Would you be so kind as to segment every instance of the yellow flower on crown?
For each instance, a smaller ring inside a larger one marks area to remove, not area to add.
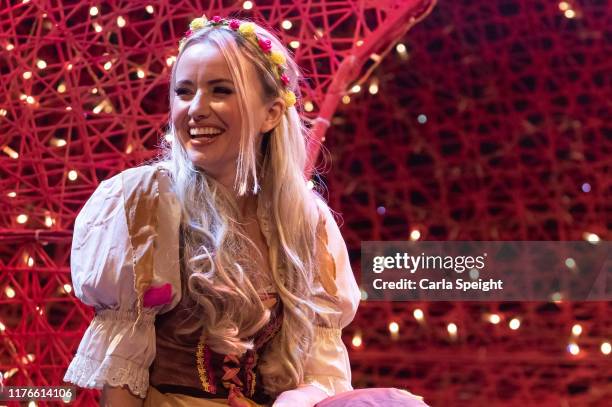
[[[293,107],[296,102],[296,96],[293,91],[289,90],[284,93],[284,100],[288,108],[289,107]]]
[[[272,62],[277,65],[284,65],[286,61],[285,57],[281,52],[277,51],[272,51],[269,57]]]
[[[249,22],[245,22],[240,25],[239,29],[238,29],[240,33],[247,37],[253,35],[255,32],[255,26],[253,23]]]
[[[200,29],[204,27],[207,21],[206,17],[200,17],[193,20],[192,20],[189,26],[189,28],[193,31]]]

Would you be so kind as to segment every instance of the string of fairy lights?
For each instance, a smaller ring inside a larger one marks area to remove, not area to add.
[[[493,325],[500,325],[505,319],[507,322],[507,326],[510,331],[518,331],[521,327],[522,317],[518,316],[514,316],[506,317],[496,313],[484,313],[482,318],[485,323],[489,323]],[[567,344],[566,351],[573,356],[578,356],[585,353],[580,347],[578,343],[578,339],[583,333],[583,329],[582,325],[578,323],[574,323],[570,329],[570,336]],[[365,347],[365,341],[363,332],[358,327],[352,337],[351,344],[353,349],[357,351]],[[447,335],[450,341],[457,341],[459,333],[459,328],[457,324],[453,322],[449,322],[446,326]],[[400,323],[396,321],[392,321],[388,323],[389,336],[393,340],[398,340],[400,336]],[[425,328],[427,324],[425,313],[421,308],[415,308],[412,313],[413,318],[421,326]],[[612,345],[609,340],[600,341],[599,350],[603,355],[607,356],[612,353]],[[554,301],[558,303],[561,301]]]
[[[518,315],[503,315],[496,313],[484,313],[483,322],[499,326],[506,324],[509,331],[519,331],[522,324],[522,317]],[[580,323],[574,323],[569,329],[566,352],[575,358],[586,353],[579,345],[579,339],[584,336],[584,328]],[[32,67],[24,71],[20,76],[26,81],[34,80],[36,71],[43,71],[49,67],[44,59],[36,59]],[[580,11],[572,2],[560,1],[558,5],[559,11],[568,19],[580,18]],[[351,345],[354,351],[363,350],[367,345],[368,338],[361,329],[357,328],[351,340]],[[115,110],[109,98],[103,98],[91,110],[92,114],[111,113]],[[88,13],[92,17],[91,26],[98,34],[104,30],[103,25],[95,20],[103,14],[98,6],[91,6]],[[454,322],[447,322],[446,327],[446,334],[451,341],[457,340],[461,333],[461,327]],[[399,340],[402,327],[401,322],[393,320],[388,323],[388,332],[392,340]],[[351,95],[357,95],[363,91],[362,85],[357,84],[350,87],[340,101],[344,104],[352,103]],[[419,326],[426,327],[428,319],[424,310],[416,307],[412,312],[412,316]],[[40,102],[35,95],[23,93],[18,97],[25,105],[35,108],[40,107]],[[6,284],[0,293],[5,298],[11,300],[19,299],[20,294],[11,284]],[[371,77],[367,86],[368,94],[377,95],[380,89],[379,78]],[[397,57],[405,61],[410,58],[406,44],[398,43],[395,47]],[[74,289],[70,283],[59,283],[56,294],[71,296]],[[599,352],[608,357],[612,352],[612,346],[609,340],[599,340]],[[33,223],[28,213],[20,213],[14,217],[16,224],[23,226]],[[45,211],[43,224],[49,229],[56,227],[56,219],[50,211]],[[412,227],[408,233],[408,240],[415,241],[422,239],[424,234],[419,227]],[[36,267],[36,258],[24,252],[22,268],[27,269]],[[68,144],[67,140],[57,137],[51,137],[48,144],[55,148],[65,148]],[[15,160],[19,159],[19,153],[5,143],[0,149],[8,157]],[[600,242],[600,237],[592,231],[585,231],[582,236],[584,240],[593,243]],[[70,183],[78,182],[79,176],[77,169],[66,169],[66,178]],[[138,80],[146,79],[149,74],[144,67],[134,67],[134,73]],[[35,362],[36,356],[30,353],[19,357],[20,364],[25,365]],[[104,71],[110,72],[118,61],[109,58],[101,64]],[[129,23],[127,16],[117,16],[115,22],[118,28],[125,28]],[[0,373],[3,379],[9,379],[20,370],[16,367]],[[69,91],[65,81],[60,81],[55,88],[60,95]],[[280,22],[280,27],[287,32],[295,26],[287,19]],[[315,107],[313,101],[305,100],[303,105],[305,112],[313,112]],[[425,113],[419,113],[415,118],[420,125],[426,125],[428,119]],[[295,51],[302,45],[298,40],[292,39],[286,44]],[[176,61],[176,55],[170,55],[165,58],[166,65],[169,69]],[[251,10],[257,5],[252,1],[244,1],[241,6],[245,10]],[[584,193],[591,193],[591,185],[585,182],[580,185],[580,190]],[[6,51],[11,52],[16,50],[15,44],[7,41],[3,46]],[[143,9],[152,16],[156,11],[154,5],[147,5]],[[375,211],[381,216],[385,215],[387,209],[383,206],[378,206]],[[66,63],[63,68],[68,73],[74,69],[74,63]],[[9,328],[0,320],[0,334],[5,334]],[[4,107],[0,106],[0,120],[10,112]],[[97,86],[89,90],[94,95],[102,95],[102,91]],[[5,194],[12,199],[17,198],[17,191],[9,191]],[[44,310],[37,305],[36,312],[41,318],[45,316]],[[322,29],[317,29],[314,37],[321,37],[325,34]],[[560,294],[551,300],[558,303],[563,300]],[[308,181],[308,188],[314,188],[314,181]],[[30,400],[28,407],[37,406],[36,402]],[[73,106],[66,106],[65,111],[73,111]],[[130,153],[132,148],[129,144],[125,152]],[[364,41],[358,40],[355,45],[360,46]],[[565,264],[571,268],[571,258]],[[22,4],[27,4],[30,0],[23,0]],[[45,19],[47,15],[43,13],[41,18]],[[367,299],[364,292],[361,299]]]

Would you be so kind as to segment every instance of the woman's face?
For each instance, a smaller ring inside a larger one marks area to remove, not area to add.
[[[232,80],[228,65],[217,46],[210,43],[197,43],[186,48],[177,65],[172,105],[172,120],[178,137],[192,162],[226,186],[233,185],[239,149],[242,126],[246,124],[239,112],[239,98]],[[256,103],[248,107],[255,117],[255,129],[261,133],[268,131],[266,121],[268,108],[261,101],[261,97],[255,97]],[[252,83],[249,88],[261,95],[261,83]]]

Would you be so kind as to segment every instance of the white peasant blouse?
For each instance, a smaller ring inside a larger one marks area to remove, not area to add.
[[[133,394],[145,399],[149,385],[149,369],[155,357],[155,317],[174,308],[180,301],[181,289],[179,251],[180,206],[170,187],[170,177],[163,167],[150,165],[129,169],[101,183],[83,207],[75,221],[71,257],[71,273],[75,294],[82,302],[95,308],[95,316],[84,334],[77,351],[63,379],[81,387],[101,389],[105,384],[112,386],[128,386]],[[325,245],[330,259],[320,266],[328,269],[318,279],[314,302],[330,311],[315,323],[315,336],[310,356],[305,365],[305,383],[317,387],[330,396],[351,390],[351,371],[347,350],[341,339],[341,330],[353,320],[360,298],[360,292],[351,269],[345,242],[327,206],[321,203],[320,208],[325,220],[319,243]],[[268,241],[271,257],[275,252],[270,237],[269,211],[259,201],[258,216],[263,235]]]

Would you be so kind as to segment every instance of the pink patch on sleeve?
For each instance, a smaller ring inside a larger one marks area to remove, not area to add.
[[[144,307],[152,307],[167,304],[171,302],[172,296],[172,288],[170,283],[165,283],[164,285],[157,287],[151,287],[144,293],[143,300]]]

